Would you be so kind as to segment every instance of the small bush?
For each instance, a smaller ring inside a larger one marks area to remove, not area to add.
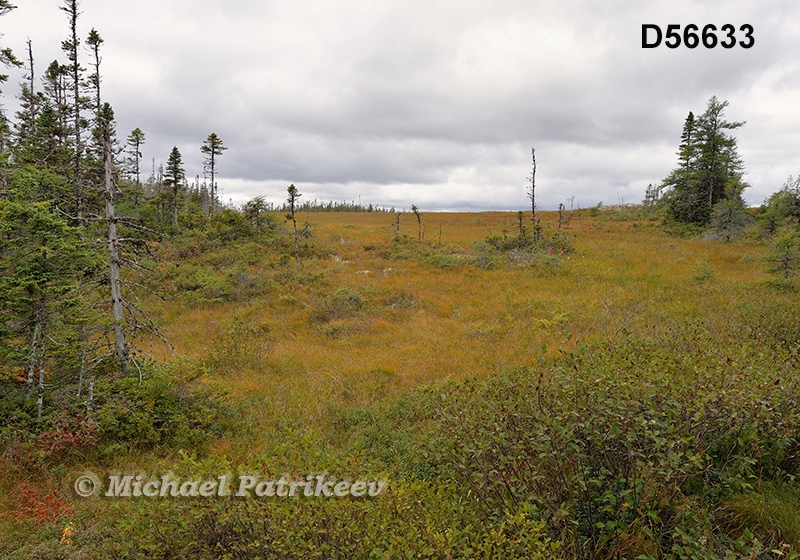
[[[692,268],[692,278],[694,282],[699,283],[703,283],[707,282],[711,280],[715,277],[715,273],[708,265],[707,261],[698,261],[696,265]]]
[[[449,268],[468,265],[472,262],[472,259],[465,255],[457,254],[443,254],[435,253],[425,257],[425,262],[437,268]]]
[[[161,447],[172,447],[199,450],[224,431],[227,422],[228,410],[222,400],[223,395],[217,387],[202,381],[204,373],[197,365],[189,362],[180,362],[147,371],[141,382],[134,376],[99,381],[95,393],[95,411],[92,418],[97,430],[98,446],[117,449],[122,442],[129,452],[134,449],[151,449]]]
[[[358,315],[366,308],[366,302],[363,296],[358,292],[350,288],[341,288],[332,293],[311,315],[312,322],[323,323],[345,318],[353,317]]]
[[[792,278],[796,276],[797,271],[800,266],[800,233],[796,227],[786,227],[779,231],[772,244],[772,251],[766,259],[772,264],[769,271],[785,279]]]

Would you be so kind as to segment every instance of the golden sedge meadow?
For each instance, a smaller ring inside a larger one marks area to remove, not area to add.
[[[554,212],[540,212],[546,241],[538,251],[494,251],[490,244],[519,235],[518,213],[498,212],[401,214],[398,233],[395,214],[380,212],[314,212],[301,217],[313,235],[303,239],[299,268],[287,234],[208,243],[201,238],[164,239],[150,245],[156,256],[153,285],[166,299],[142,292],[140,304],[150,310],[171,348],[153,337],[138,344],[158,368],[143,371],[144,386],[167,379],[177,406],[208,402],[207,423],[187,413],[176,433],[205,425],[202,439],[191,435],[163,445],[141,426],[133,439],[70,456],[62,468],[3,456],[1,525],[23,557],[36,557],[37,547],[54,558],[138,557],[257,558],[566,558],[755,557],[772,545],[774,558],[795,549],[800,533],[793,473],[797,347],[796,287],[793,280],[776,280],[767,270],[767,246],[753,237],[727,242],[669,235],[659,222],[629,207],[575,211],[568,220]],[[71,488],[76,478],[89,471],[118,485],[130,473],[135,491],[148,480],[276,480],[387,481],[386,491],[373,498],[191,498],[173,491],[172,498],[79,498]],[[52,509],[35,528],[23,513],[31,503]],[[155,412],[160,393],[154,390],[142,401]],[[20,487],[29,488],[27,498],[13,494]]]

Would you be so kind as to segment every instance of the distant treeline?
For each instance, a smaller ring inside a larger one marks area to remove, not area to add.
[[[295,206],[295,212],[378,212],[395,213],[396,211],[393,206],[389,208],[373,204],[363,205],[359,203],[342,201],[320,201],[316,200],[310,201],[306,201]],[[288,203],[284,202],[280,207],[276,207],[271,203],[267,203],[267,211],[273,211],[288,212],[290,208]]]

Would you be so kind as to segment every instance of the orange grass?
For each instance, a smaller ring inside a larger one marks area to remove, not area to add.
[[[261,422],[290,418],[306,424],[320,422],[328,405],[377,407],[408,391],[433,382],[492,373],[529,364],[542,355],[598,338],[611,340],[622,331],[644,333],[672,320],[702,316],[709,321],[735,303],[747,285],[766,278],[762,265],[742,256],[763,254],[763,247],[746,243],[723,243],[667,237],[655,223],[613,221],[575,216],[566,231],[575,249],[559,258],[560,264],[554,271],[542,265],[524,268],[483,269],[474,264],[440,269],[419,258],[385,258],[391,251],[391,213],[317,213],[309,216],[316,237],[311,242],[324,249],[328,256],[304,261],[304,275],[321,274],[322,283],[299,286],[280,286],[257,300],[186,308],[171,302],[161,309],[161,325],[179,355],[211,363],[223,326],[234,314],[246,323],[269,326],[268,352],[233,368],[220,364],[210,368],[211,377],[222,382],[235,396],[257,398],[261,404],[252,413]],[[442,230],[441,243],[456,253],[476,254],[472,244],[490,235],[516,235],[516,213],[489,212],[485,213],[422,213],[426,245],[434,250],[439,246],[439,225]],[[315,323],[311,317],[331,293],[344,286],[362,295],[367,307],[355,316],[337,319],[326,325]],[[401,219],[401,231],[417,242],[417,222],[407,213]],[[413,296],[413,304],[398,309],[384,303],[393,293]],[[548,232],[556,230],[556,213],[539,213]]]

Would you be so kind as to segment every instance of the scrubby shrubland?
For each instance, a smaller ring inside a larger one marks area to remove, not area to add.
[[[362,213],[357,217],[319,213],[300,273],[293,264],[294,246],[284,227],[239,230],[236,219],[226,221],[238,234],[210,235],[207,224],[151,247],[158,260],[154,282],[168,299],[148,301],[181,359],[162,351],[161,365],[99,379],[91,421],[80,406],[37,424],[30,403],[4,399],[2,530],[9,536],[0,546],[4,557],[235,558],[609,558],[613,557],[750,558],[792,554],[797,545],[797,367],[800,360],[800,328],[794,281],[767,279],[765,249],[753,243],[720,243],[668,237],[655,228],[586,216],[559,235],[555,216],[544,214],[544,240],[539,248],[514,246],[513,236],[489,233],[515,224],[509,215],[455,215],[444,218],[442,243],[392,236],[386,214]],[[301,476],[323,472],[342,478],[389,481],[388,491],[374,498],[77,499],[69,486],[85,470],[214,477],[227,472]]]
[[[0,212],[0,553],[3,558],[715,558],[798,557],[798,368],[800,341],[797,271],[800,267],[798,181],[792,178],[752,217],[742,198],[744,168],[728,130],[740,127],[721,118],[727,103],[712,97],[705,114],[685,120],[677,168],[657,187],[648,187],[645,206],[596,207],[583,212],[535,213],[535,156],[531,178],[531,230],[523,212],[452,215],[384,213],[369,205],[300,202],[294,184],[280,210],[259,196],[239,210],[218,204],[215,160],[226,148],[213,132],[203,144],[212,181],[188,185],[178,147],[144,185],[140,181],[142,130],[131,132],[125,171],[116,163],[113,108],[100,100],[100,35],[90,32],[97,73],[88,78],[79,62],[78,1],[62,7],[72,21],[72,39],[61,43],[70,64],[52,63],[44,92],[33,93],[33,54],[15,123],[0,110],[2,193]],[[324,474],[340,480],[388,480],[389,488],[378,496],[304,499],[152,496],[78,498],[77,481],[103,480],[110,473],[187,478],[253,474],[291,478]],[[95,91],[93,115],[80,92],[83,83]],[[653,226],[663,216],[672,238]],[[7,64],[17,64],[7,48],[0,57]]]
[[[800,461],[796,435],[800,426],[797,410],[800,388],[796,378],[798,341],[796,321],[769,331],[742,333],[738,328],[712,334],[700,323],[667,330],[647,339],[627,336],[612,346],[601,342],[497,377],[475,379],[444,392],[439,410],[441,429],[431,449],[473,495],[487,515],[495,518],[507,510],[528,507],[539,514],[570,557],[700,557],[734,551],[736,538],[754,529],[740,513],[742,500],[758,500],[763,487],[791,489]],[[781,514],[759,525],[773,527],[773,532],[755,533],[757,547],[780,547],[789,529],[779,527]],[[785,327],[795,329],[793,348],[786,348],[780,341]]]

